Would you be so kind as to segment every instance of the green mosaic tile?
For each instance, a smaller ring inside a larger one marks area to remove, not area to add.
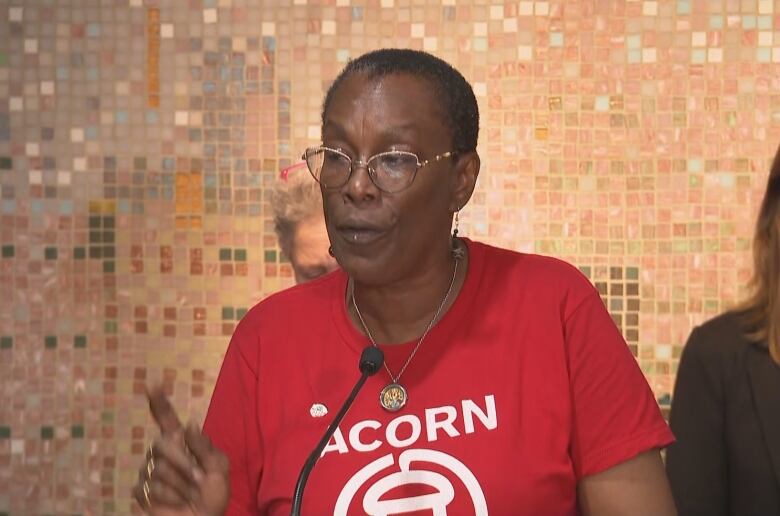
[[[705,311],[708,313],[715,313],[719,311],[719,304],[718,300],[711,299],[705,301]]]
[[[638,240],[631,240],[627,242],[627,254],[633,256],[637,256],[642,254],[642,241]]]

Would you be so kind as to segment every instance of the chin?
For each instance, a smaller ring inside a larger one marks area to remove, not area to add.
[[[334,249],[340,266],[349,276],[359,283],[371,285],[381,285],[386,284],[392,281],[392,269],[388,260],[383,256],[375,254],[367,255],[362,255],[349,252],[340,252]]]

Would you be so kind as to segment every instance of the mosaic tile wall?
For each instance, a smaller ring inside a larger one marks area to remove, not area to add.
[[[426,49],[452,62],[472,81],[484,116],[480,149],[484,167],[476,197],[461,218],[463,234],[511,248],[560,256],[580,266],[598,287],[662,403],[667,406],[681,346],[692,326],[736,302],[750,270],[749,249],[753,220],[774,149],[780,140],[780,0],[522,1],[505,4],[451,0],[290,0],[278,3],[243,0],[3,0],[0,9],[0,379],[0,514],[103,514],[131,512],[129,493],[144,446],[154,436],[143,397],[145,383],[162,379],[182,414],[202,418],[230,332],[249,306],[267,294],[293,283],[290,267],[279,256],[268,215],[268,188],[305,147],[319,139],[319,101],[330,80],[350,57],[384,45]]]

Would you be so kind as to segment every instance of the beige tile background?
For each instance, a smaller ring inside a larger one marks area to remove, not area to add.
[[[408,0],[251,2],[247,0],[16,0],[0,2],[0,291],[0,514],[103,514],[131,512],[129,493],[145,444],[153,435],[142,392],[147,382],[163,378],[178,408],[196,418],[202,418],[230,332],[246,310],[265,295],[292,283],[290,266],[280,259],[269,220],[267,188],[319,135],[319,107],[325,88],[348,58],[384,45],[426,49],[456,65],[474,85],[483,119],[479,150],[485,165],[475,197],[463,214],[462,234],[513,249],[560,256],[580,266],[598,287],[662,405],[667,407],[680,350],[691,327],[735,303],[750,272],[749,250],[753,220],[780,132],[780,2],[771,0],[585,1],[523,1],[508,3]]]

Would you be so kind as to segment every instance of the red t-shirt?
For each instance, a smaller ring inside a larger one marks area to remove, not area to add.
[[[432,329],[399,382],[408,390],[408,404],[397,413],[388,413],[379,404],[379,391],[391,381],[385,370],[369,378],[309,478],[303,501],[303,514],[390,514],[416,512],[420,514],[577,514],[576,485],[582,477],[598,473],[650,449],[667,446],[673,439],[641,372],[593,286],[573,267],[556,259],[513,252],[467,241],[470,257],[467,279],[453,306]],[[228,514],[289,514],[291,498],[300,469],[359,377],[358,360],[368,341],[352,324],[345,309],[346,274],[338,270],[321,279],[286,290],[259,303],[240,322],[231,341],[214,391],[204,429],[231,462],[231,499]],[[391,370],[398,371],[414,345],[383,346]]]

